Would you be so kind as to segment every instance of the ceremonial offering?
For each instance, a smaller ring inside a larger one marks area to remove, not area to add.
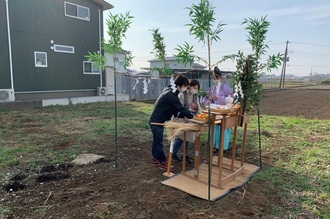
[[[240,105],[235,104],[237,105],[233,104],[231,104],[231,110],[235,112],[236,112],[240,110]]]
[[[199,124],[187,123],[176,122],[170,121],[168,121],[164,123],[164,128],[166,128],[167,136],[167,137],[169,140],[173,140],[178,136],[184,131],[192,131],[199,132],[203,130],[203,126],[197,125]]]
[[[211,106],[210,109],[211,111],[225,114],[231,112],[231,109],[225,105],[214,105],[216,106]]]
[[[193,119],[202,121],[207,122],[208,120],[208,114],[204,113],[201,113],[195,116],[194,117]]]
[[[227,107],[231,107],[231,103],[232,104],[234,99],[230,96],[229,96],[225,98],[226,105]]]

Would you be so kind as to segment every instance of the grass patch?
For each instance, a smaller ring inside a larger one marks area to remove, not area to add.
[[[8,215],[12,214],[12,210],[8,207],[6,207],[1,204],[0,205],[0,218],[4,217],[2,218],[7,218]]]
[[[280,199],[285,204],[282,207],[278,206],[274,207],[274,215],[279,216],[289,215],[297,217],[305,210],[312,211],[321,218],[330,218],[330,213],[329,209],[330,203],[330,174],[329,170],[330,150],[329,144],[330,140],[330,120],[310,120],[298,117],[262,116],[262,126],[261,130],[266,131],[268,135],[262,135],[263,154],[273,153],[277,159],[270,163],[265,162],[268,167],[259,172],[255,178],[269,184],[269,188],[273,189],[274,194],[276,194],[276,199]],[[251,128],[256,128],[255,116],[251,122]],[[259,145],[255,140],[251,145]],[[291,209],[289,213],[287,209]]]
[[[148,123],[149,116],[153,107],[153,103],[129,102],[121,102],[117,104],[117,121],[115,118],[115,110],[114,103],[97,103],[80,105],[60,106],[51,106],[42,108],[21,110],[6,110],[0,111],[0,141],[1,145],[0,152],[1,170],[21,166],[31,168],[44,164],[56,164],[72,160],[79,154],[93,151],[97,145],[102,143],[101,139],[105,138],[113,141],[115,134],[115,126],[117,122],[119,138],[132,138],[132,133],[136,133],[143,142],[151,142],[152,135]],[[263,169],[258,172],[253,179],[260,181],[267,186],[266,192],[272,193],[274,201],[273,216],[280,218],[290,217],[298,219],[303,212],[310,211],[322,218],[330,218],[330,175],[329,171],[330,149],[330,120],[310,120],[298,117],[286,117],[262,115],[260,119],[261,131],[262,153],[264,157],[263,162]],[[259,149],[257,116],[251,116],[248,126],[247,143],[247,154],[254,158],[254,163],[258,164]],[[237,143],[241,145],[243,128],[239,128]],[[204,145],[207,140],[207,133],[203,133],[201,139]],[[0,210],[6,212],[11,210],[0,205]],[[44,214],[45,209],[40,209],[39,215]],[[1,171],[0,175],[4,176],[5,171]],[[239,148],[237,154],[241,153]],[[111,206],[115,210],[115,205]],[[63,218],[67,218],[64,214]]]
[[[6,110],[0,111],[1,118],[0,119],[1,128],[0,135],[0,141],[3,145],[0,149],[0,159],[2,168],[17,165],[26,161],[28,166],[33,166],[32,161],[38,164],[47,163],[51,163],[55,164],[70,160],[81,153],[90,152],[91,146],[99,143],[101,138],[105,136],[112,138],[115,134],[115,110],[114,103],[101,103],[71,105],[67,106],[47,106],[49,107],[12,111]],[[153,105],[137,102],[117,103],[117,115],[118,137],[124,138],[132,133],[141,133],[142,136],[151,137],[151,133],[149,130],[148,119]]]

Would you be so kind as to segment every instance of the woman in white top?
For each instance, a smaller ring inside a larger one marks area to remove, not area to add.
[[[186,107],[195,115],[199,114],[202,110],[200,104],[199,98],[197,94],[200,89],[200,84],[198,80],[192,79],[191,79],[189,83],[189,85],[188,89],[184,92],[179,94],[178,96],[180,100],[181,103]],[[183,158],[177,156],[177,153],[180,149],[182,145],[183,141],[183,137],[182,136],[175,139],[173,149],[173,153],[172,160],[175,161],[181,161],[182,159]],[[196,134],[195,132],[187,132],[186,139],[186,152],[187,154],[188,145],[189,143],[193,143],[195,142]],[[189,157],[186,154],[186,162],[191,162]]]

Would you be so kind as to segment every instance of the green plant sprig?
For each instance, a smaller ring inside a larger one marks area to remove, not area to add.
[[[236,70],[233,83],[232,83],[234,87],[237,87],[240,82],[244,95],[244,97],[237,95],[237,99],[234,101],[242,103],[244,111],[248,113],[253,109],[259,109],[259,104],[262,98],[261,96],[262,86],[258,81],[261,72],[266,68],[268,72],[276,68],[276,70],[283,60],[283,54],[270,55],[264,64],[260,60],[266,53],[269,47],[266,41],[266,35],[270,26],[270,22],[266,20],[267,16],[263,16],[259,19],[253,19],[249,18],[244,20],[241,25],[246,25],[248,26],[244,29],[248,31],[247,41],[248,41],[252,48],[252,54],[245,55],[240,51],[236,54],[228,55],[223,57],[221,61],[224,61],[230,59],[236,61]]]

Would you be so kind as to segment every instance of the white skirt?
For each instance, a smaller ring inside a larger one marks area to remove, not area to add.
[[[188,131],[186,133],[186,141],[189,142],[194,143],[196,138],[196,132],[192,132]],[[181,139],[184,140],[184,133],[182,132],[177,136]]]

